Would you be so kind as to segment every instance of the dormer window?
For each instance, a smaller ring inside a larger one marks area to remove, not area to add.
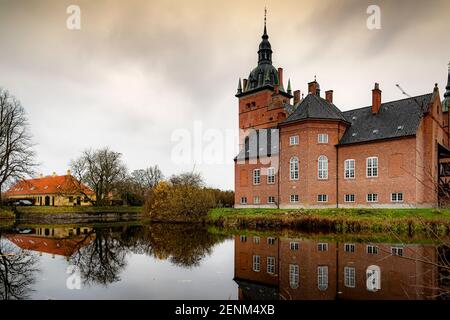
[[[352,133],[352,137],[358,136],[357,135],[356,131],[355,133]]]
[[[379,130],[378,129],[374,129],[373,132],[373,134],[378,134]]]
[[[397,127],[397,130],[402,130],[405,128],[403,127],[405,126],[401,125]]]
[[[356,115],[355,117],[354,115],[352,118],[353,121],[357,119]]]

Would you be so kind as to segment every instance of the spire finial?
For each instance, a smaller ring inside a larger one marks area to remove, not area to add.
[[[316,83],[316,75],[314,75],[314,80]]]
[[[264,14],[264,35],[267,35],[267,26],[266,28],[267,22],[267,8],[265,5]]]

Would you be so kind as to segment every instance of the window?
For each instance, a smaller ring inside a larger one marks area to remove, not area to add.
[[[274,184],[275,182],[275,168],[271,167],[267,169],[267,184]]]
[[[297,242],[290,242],[290,250],[294,251],[298,251],[299,249],[299,243]]]
[[[259,185],[261,181],[261,170],[259,169],[254,169],[253,172],[253,184],[255,185]]]
[[[391,202],[403,202],[403,193],[391,193]]]
[[[241,235],[240,237],[240,241],[244,243],[247,241],[247,237],[245,235]]]
[[[267,243],[270,245],[274,245],[275,243],[275,238],[271,237],[268,237],[267,239]]]
[[[377,291],[381,289],[381,270],[378,266],[374,265],[370,265],[366,270],[366,287],[368,291],[376,292]]]
[[[344,251],[347,252],[355,252],[355,245],[353,244],[344,244]]]
[[[258,255],[254,255],[253,258],[253,271],[256,272],[260,272],[260,256]]]
[[[355,268],[353,267],[345,267],[344,270],[344,283],[346,287],[355,288]]]
[[[318,134],[318,143],[328,143],[328,134]]]
[[[69,203],[72,203],[73,201],[73,197],[71,196],[70,195],[68,199]]]
[[[299,195],[291,195],[290,197],[290,201],[291,203],[295,203],[299,201]]]
[[[260,204],[260,197],[258,196],[254,196],[254,204]]]
[[[367,253],[370,254],[378,254],[378,247],[376,246],[371,245],[367,245]]]
[[[345,173],[345,179],[354,179],[355,177],[355,160],[353,159],[349,159],[344,161]]]
[[[370,193],[371,194],[367,194],[367,202],[378,202],[378,194]]]
[[[320,202],[327,202],[328,200],[327,195],[323,194],[319,194],[317,197],[317,201]]]
[[[328,243],[318,243],[318,251],[321,252],[328,251]]]
[[[297,157],[292,157],[290,160],[290,180],[298,180],[299,178],[299,161]]]
[[[247,197],[241,197],[241,204],[247,204]]]
[[[289,267],[289,277],[290,287],[294,289],[298,288],[299,284],[299,266],[297,265],[290,264]]]
[[[270,204],[274,204],[275,202],[275,197],[273,196],[269,196],[268,199],[268,203]]]
[[[366,173],[367,177],[378,177],[378,158],[376,157],[368,157],[366,161],[366,166],[367,168]]]
[[[403,256],[403,247],[391,247],[391,251],[392,255],[401,256]]]
[[[322,291],[326,290],[328,287],[328,266],[319,266],[317,269],[317,273],[318,289]]]
[[[259,244],[260,242],[260,237],[259,236],[255,236],[253,239],[253,241],[255,244]]]
[[[328,179],[328,159],[327,157],[322,155],[322,156],[319,157],[318,162],[318,179]]]
[[[344,201],[347,202],[355,202],[355,195],[353,194],[345,194]]]
[[[298,145],[299,143],[299,136],[290,136],[289,143],[291,146],[294,145]]]
[[[275,272],[275,257],[267,257],[267,273],[272,274],[276,273]]]

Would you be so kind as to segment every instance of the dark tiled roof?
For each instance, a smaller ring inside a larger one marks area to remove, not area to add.
[[[340,110],[333,104],[322,98],[314,94],[308,94],[300,103],[297,107],[295,111],[285,120],[280,125],[308,119],[315,119],[332,120],[347,121]]]
[[[275,128],[265,129],[252,130],[248,135],[246,139],[245,146],[239,153],[234,160],[243,160],[264,157],[269,157],[273,155],[277,155],[279,152],[278,143],[279,145],[279,133],[278,129]]]
[[[380,111],[376,114],[372,114],[371,106],[359,109],[351,110],[342,113],[351,124],[346,131],[339,144],[342,145],[363,142],[386,139],[403,137],[408,136],[415,135],[424,112],[427,111],[429,104],[431,100],[432,94],[425,95],[389,102],[381,104]]]

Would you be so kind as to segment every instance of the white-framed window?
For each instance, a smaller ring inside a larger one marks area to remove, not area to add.
[[[355,276],[355,268],[353,267],[345,267],[344,270],[344,282],[345,286],[351,288],[355,288],[356,281]]]
[[[298,251],[299,249],[299,243],[297,242],[290,242],[290,250],[294,251]]]
[[[273,257],[269,256],[268,258],[267,256],[267,273],[272,274],[276,273],[275,272],[275,257]]]
[[[241,204],[247,204],[247,197],[241,197]]]
[[[328,143],[328,134],[325,134],[321,133],[323,134],[318,134],[318,143],[324,144],[322,143]]]
[[[391,202],[403,202],[403,193],[399,192],[400,193],[391,193]]]
[[[258,196],[254,196],[254,200],[253,198],[254,202],[253,200],[254,204],[260,204],[260,197]]]
[[[267,170],[267,184],[274,184],[275,182],[275,168],[271,167],[270,166]]]
[[[299,143],[299,136],[297,135],[293,136],[290,136],[289,140],[289,144],[292,146],[293,145],[298,145]]]
[[[367,194],[367,202],[378,202],[378,194],[374,193],[371,193]]]
[[[299,195],[297,194],[292,194],[294,195],[290,195],[290,202],[293,203],[297,203],[299,200]]]
[[[328,179],[328,159],[326,156],[322,155],[318,158],[318,179],[319,179],[323,180]]]
[[[373,245],[367,245],[366,250],[367,248],[367,254],[378,254],[378,247]]]
[[[318,243],[318,251],[321,252],[328,251],[328,243]]]
[[[353,159],[346,159],[344,163],[344,170],[345,176],[344,174],[345,179],[354,179],[355,177],[355,160]]]
[[[355,202],[355,195],[353,194],[345,194],[344,198],[344,202]]]
[[[254,238],[253,236],[253,240],[254,244],[259,244],[260,242],[260,237],[259,236],[255,236]]]
[[[253,271],[256,272],[260,272],[260,256],[258,255],[253,255]]]
[[[369,177],[378,177],[378,157],[370,157],[366,159],[366,176]]]
[[[277,240],[273,237],[269,237],[267,238],[267,242],[269,245],[273,245],[275,244],[275,240]]]
[[[255,185],[259,185],[261,182],[261,169],[254,169],[253,172],[253,184]]]
[[[299,159],[296,157],[292,157],[290,160],[290,180],[298,180],[299,178]]]
[[[289,267],[289,279],[290,287],[294,289],[298,288],[299,284],[299,267],[298,265],[290,264]]]
[[[318,266],[317,271],[317,285],[319,290],[324,291],[328,288],[328,266]]]
[[[366,287],[368,291],[376,292],[377,291],[381,289],[381,268],[375,265],[370,265],[366,270]]]
[[[328,198],[326,194],[321,194],[317,195],[317,201],[320,202],[327,202],[328,200]]]
[[[396,247],[391,247],[391,254],[397,256],[403,256],[403,247],[398,247],[398,246]]]
[[[241,235],[240,237],[240,241],[243,243],[247,242],[247,237],[245,235]]]
[[[353,252],[351,253],[355,252],[355,244],[350,244],[346,243],[345,245],[344,243],[344,251],[347,252]]]
[[[275,202],[275,197],[273,196],[268,196],[268,203],[270,204],[274,204]]]

